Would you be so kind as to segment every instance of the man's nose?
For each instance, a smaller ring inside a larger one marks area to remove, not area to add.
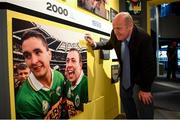
[[[69,62],[68,61],[67,66],[72,66],[73,64],[73,63],[70,59]]]
[[[21,75],[23,76],[21,77],[26,78],[26,75],[24,74]]]
[[[32,55],[32,56],[31,60],[32,64],[36,64],[38,60],[38,57],[36,55]]]

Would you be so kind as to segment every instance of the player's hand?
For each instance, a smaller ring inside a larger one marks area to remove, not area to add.
[[[152,103],[153,96],[152,96],[151,92],[145,92],[140,90],[138,94],[138,96],[139,100],[143,102],[143,104],[148,104]]]
[[[90,35],[91,34],[85,34],[84,39],[85,37],[85,39],[88,43],[90,46],[94,47],[95,45],[94,41]]]

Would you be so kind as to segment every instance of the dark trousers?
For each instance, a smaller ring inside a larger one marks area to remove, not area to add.
[[[153,103],[151,104],[146,105],[144,104],[140,101],[139,100],[137,95],[139,90],[138,86],[136,84],[134,87],[130,88],[127,90],[125,90],[121,85],[120,88],[120,92],[121,100],[123,107],[124,111],[126,114],[126,118],[129,119],[133,118],[134,119],[140,118],[141,119],[153,119],[154,114],[154,110]]]
[[[167,74],[167,79],[170,80],[171,78],[171,72],[172,74],[172,79],[176,79],[176,71],[177,65],[175,61],[168,61],[168,65]]]

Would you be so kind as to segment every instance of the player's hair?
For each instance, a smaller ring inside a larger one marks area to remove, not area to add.
[[[78,49],[74,48],[70,48],[68,52],[75,51],[78,53],[79,57],[79,62],[82,62],[82,56]]]
[[[16,69],[17,67],[17,71],[20,70],[24,70],[29,67],[27,65],[26,63],[21,63],[17,64],[17,65]]]
[[[40,39],[45,47],[46,47],[47,50],[49,50],[47,41],[46,40],[46,39],[43,34],[35,30],[28,30],[24,32],[21,39],[22,41],[22,45],[23,43],[23,42],[32,37],[35,37]]]

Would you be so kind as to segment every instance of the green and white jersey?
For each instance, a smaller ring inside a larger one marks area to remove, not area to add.
[[[82,112],[83,108],[83,103],[87,103],[88,101],[88,85],[87,76],[85,76],[83,72],[82,72],[79,79],[78,80],[76,85],[74,86],[72,86],[70,81],[67,80],[66,83],[66,92],[67,92],[66,94],[68,99],[74,103],[76,111],[77,110],[81,110]]]
[[[44,117],[49,118],[57,118],[60,116],[61,110],[60,112],[61,109],[59,100],[60,100],[62,94],[62,90],[64,85],[64,77],[60,72],[56,71],[52,71],[52,79],[51,86],[48,90],[48,88],[44,88],[42,84],[37,80],[33,74],[34,73],[31,73],[28,79],[29,80],[26,80],[19,90],[16,96],[16,108],[17,118],[29,119],[31,118],[38,119],[36,118],[43,119]],[[54,112],[48,112],[53,109]],[[49,116],[45,116],[47,115],[47,112]]]

